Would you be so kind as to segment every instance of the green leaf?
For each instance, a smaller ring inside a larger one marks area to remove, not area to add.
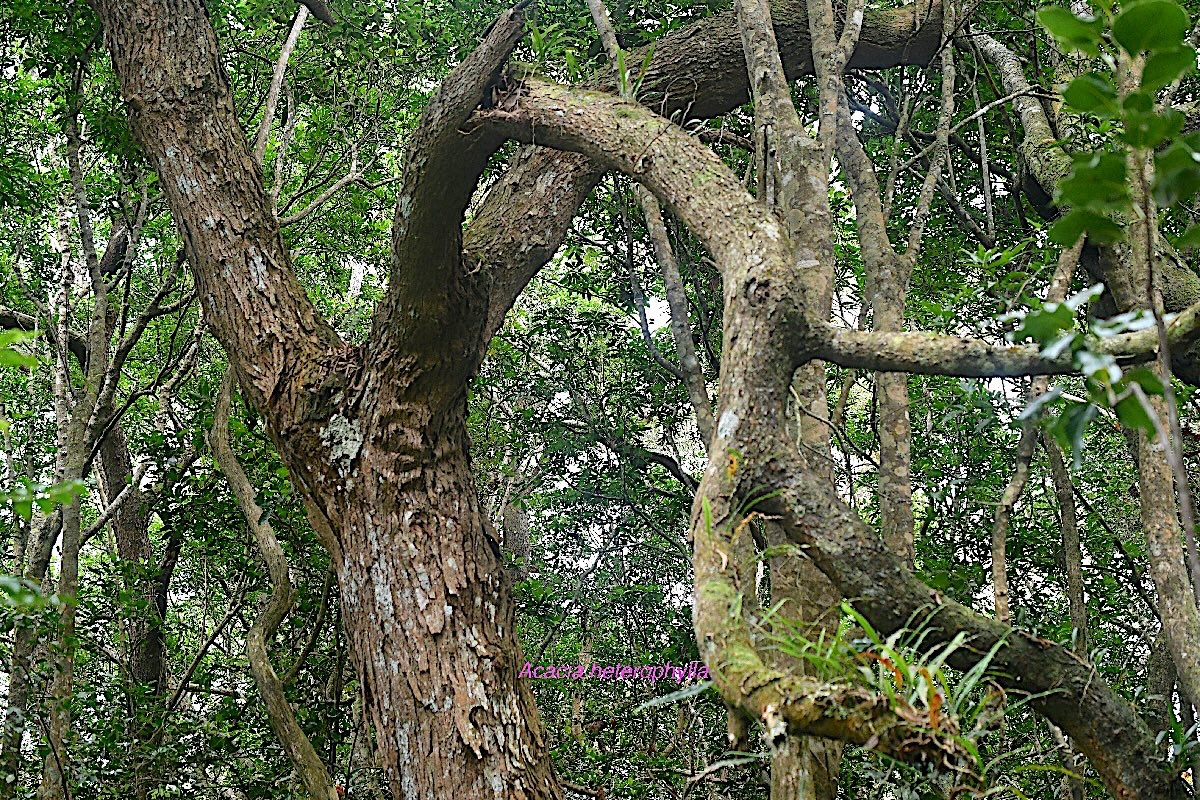
[[[625,50],[618,48],[617,55],[617,69],[619,84],[619,92],[623,97],[629,89],[629,78],[625,64],[624,58]]]
[[[0,331],[0,348],[5,348],[17,344],[34,340],[36,337],[33,333],[18,329],[4,329]]]
[[[1125,114],[1124,119],[1125,129],[1119,137],[1133,148],[1155,149],[1181,131],[1186,120],[1183,114],[1173,109],[1169,109],[1159,113],[1130,112]]]
[[[1114,20],[1112,28],[1113,38],[1129,53],[1135,55],[1145,51],[1159,52],[1180,48],[1188,31],[1189,23],[1188,15],[1180,5],[1172,0],[1143,0],[1125,8]]]
[[[1079,469],[1082,464],[1082,454],[1085,442],[1086,428],[1098,413],[1098,407],[1090,403],[1075,403],[1067,407],[1055,422],[1052,431],[1063,447],[1072,453],[1072,461],[1074,469]]]
[[[952,584],[950,576],[947,572],[939,571],[926,577],[925,582],[929,587],[941,591],[948,589]]]
[[[1013,342],[1019,342],[1031,339],[1041,344],[1056,339],[1061,331],[1070,330],[1074,325],[1074,316],[1070,308],[1063,304],[1055,303],[1047,303],[1040,309],[1032,311],[1025,315],[1022,325],[1012,334]]]
[[[1114,407],[1114,411],[1123,425],[1129,428],[1142,430],[1152,437],[1155,432],[1153,421],[1141,400],[1132,392],[1126,392]]]
[[[1073,210],[1056,222],[1049,230],[1049,238],[1055,243],[1065,247],[1073,246],[1081,234],[1086,233],[1095,244],[1109,244],[1122,240],[1124,233],[1122,227],[1110,219],[1094,212],[1081,210]]]
[[[1181,76],[1196,70],[1196,52],[1190,45],[1176,49],[1156,52],[1146,60],[1143,70],[1141,85],[1142,91],[1155,92],[1168,85]]]
[[[655,51],[655,47],[653,43],[648,46],[641,65],[639,71],[638,75],[633,87],[633,92],[635,97],[639,91],[643,81],[648,73]]]
[[[1099,20],[1079,18],[1068,9],[1050,6],[1037,11],[1037,19],[1057,41],[1069,48],[1095,56],[1099,54],[1098,46],[1101,38],[1102,28]]]
[[[71,502],[74,497],[82,493],[86,490],[86,485],[84,481],[76,479],[72,479],[57,483],[49,487],[46,491],[48,497],[54,504],[65,504]]]
[[[1193,225],[1186,230],[1183,234],[1173,240],[1173,245],[1180,250],[1191,250],[1200,247],[1200,225]]]
[[[0,367],[23,368],[32,368],[37,366],[36,358],[13,349],[14,345],[31,341],[36,338],[35,334],[17,329],[0,330]]]
[[[1187,201],[1200,190],[1200,135],[1190,134],[1179,139],[1163,151],[1155,155],[1155,177],[1153,192],[1156,202],[1162,207],[1172,206]]]
[[[32,368],[37,366],[37,360],[34,356],[27,355],[11,349],[0,348],[0,367],[19,368]]]
[[[1080,113],[1089,113],[1102,118],[1113,118],[1119,113],[1116,88],[1109,76],[1094,72],[1075,77],[1063,92],[1063,98],[1070,107]]]
[[[34,585],[16,576],[8,575],[0,575],[0,605],[13,609],[26,612],[35,610],[46,605],[49,599],[41,595]]]
[[[1069,206],[1074,209],[1096,212],[1125,210],[1129,204],[1129,184],[1127,177],[1125,154],[1102,151],[1076,156],[1071,174],[1060,182],[1057,198],[1060,205]]]
[[[1123,383],[1127,384],[1136,383],[1148,394],[1162,396],[1165,392],[1165,387],[1158,375],[1148,368],[1144,367],[1138,367],[1126,372]]]
[[[1153,111],[1155,106],[1155,98],[1148,92],[1136,91],[1128,94],[1122,101],[1122,107],[1125,112],[1135,112],[1148,113]]]

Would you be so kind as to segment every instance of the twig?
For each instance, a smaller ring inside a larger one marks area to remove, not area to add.
[[[148,458],[137,469],[131,478],[131,482],[123,488],[120,492],[101,513],[98,519],[81,534],[81,547],[87,544],[109,521],[113,516],[137,491],[138,485],[149,469],[151,462]]]
[[[308,7],[300,5],[288,36],[279,54],[268,93],[264,114],[258,129],[253,150],[253,156],[256,163],[260,165],[263,163],[268,137],[277,107],[280,92],[289,60],[295,48],[309,14]]]

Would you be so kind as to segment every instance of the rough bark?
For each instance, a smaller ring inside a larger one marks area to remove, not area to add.
[[[387,293],[376,309],[369,345],[368,365],[383,385],[412,379],[414,359],[423,363],[415,382],[430,401],[440,407],[456,402],[462,387],[478,367],[476,346],[484,319],[478,313],[462,313],[480,308],[485,295],[474,274],[478,268],[463,258],[462,244],[463,216],[487,161],[503,140],[489,131],[465,132],[460,128],[480,102],[495,102],[504,87],[497,85],[498,74],[524,28],[521,12],[512,9],[494,23],[485,39],[443,83],[423,114],[409,143],[392,230],[391,268]]]
[[[98,2],[94,5],[102,20],[134,134],[159,172],[162,189],[184,241],[187,257],[194,270],[206,320],[220,342],[240,340],[235,354],[242,385],[258,407],[275,409],[293,447],[327,453],[315,425],[305,420],[308,411],[331,393],[325,384],[328,357],[339,343],[335,333],[315,312],[293,272],[272,208],[235,113],[232,95],[208,17],[200,5],[188,2],[146,2],[120,5]],[[303,468],[304,480],[314,479],[311,468]]]
[[[584,161],[551,170],[530,158],[495,196],[513,198],[504,216],[521,222],[482,232],[496,250],[458,252],[460,216],[489,148],[461,125],[489,84],[492,65],[505,57],[512,19],[497,25],[469,69],[451,76],[414,135],[394,236],[393,277],[368,347],[362,354],[346,350],[303,297],[234,112],[211,29],[196,1],[97,1],[137,136],[157,170],[193,263],[208,318],[230,354],[249,401],[261,410],[338,568],[348,633],[394,791],[400,795],[558,797],[530,691],[517,678],[512,609],[495,536],[479,508],[467,456],[464,387],[493,324],[554,247],[596,170]],[[700,234],[726,273],[726,337],[717,441],[704,489],[727,537],[731,512],[765,485],[782,485],[789,531],[845,593],[860,599],[872,619],[893,630],[937,596],[904,571],[850,515],[778,447],[790,375],[817,350],[806,342],[818,328],[787,287],[793,256],[778,225],[763,219],[716,156],[695,154],[693,140],[635,106],[613,107],[611,98],[531,85],[514,95],[504,82],[495,87],[515,109],[490,111],[476,122],[501,134],[578,150],[650,183],[658,198]],[[984,648],[1004,634],[1012,638],[998,662],[1018,688],[1066,689],[1037,703],[1081,741],[1112,790],[1122,796],[1167,797],[1177,788],[1152,769],[1153,749],[1129,708],[1090,673],[1058,651],[944,603],[957,626],[974,631]],[[814,695],[810,684],[786,681],[755,686],[746,705],[771,724],[867,741],[899,711],[855,692]],[[923,721],[890,727],[880,746],[898,752],[939,750]],[[698,577],[713,569],[719,594],[729,588],[719,570],[720,540],[698,542]],[[530,168],[542,172],[541,199],[552,200],[533,237],[525,229],[539,190]],[[721,483],[732,448],[746,455],[736,492]],[[856,704],[850,720],[832,714],[847,699]],[[690,41],[681,49],[712,54],[708,42]],[[747,678],[771,678],[751,663]],[[707,598],[716,605],[734,598],[726,593]]]
[[[1173,477],[1162,450],[1163,442],[1154,440],[1142,430],[1137,435],[1137,454],[1142,525],[1145,533],[1151,574],[1155,585],[1163,634],[1173,658],[1182,690],[1190,697],[1200,696],[1200,616],[1186,570],[1173,488]],[[1165,419],[1165,410],[1161,401],[1156,398],[1150,402],[1155,413]]]
[[[1158,597],[1159,616],[1183,693],[1190,697],[1200,696],[1200,609],[1196,587],[1188,573],[1184,544],[1194,536],[1188,479],[1175,449],[1183,446],[1169,422],[1176,413],[1174,395],[1170,387],[1172,362],[1167,358],[1168,337],[1155,327],[1160,338],[1159,357],[1153,369],[1165,385],[1165,397],[1141,398],[1149,415],[1156,421],[1154,435],[1142,429],[1136,432],[1141,517],[1152,575]],[[1158,322],[1164,312],[1163,271],[1158,243],[1157,210],[1150,192],[1153,167],[1149,152],[1133,149],[1126,155],[1135,220],[1126,226],[1127,240],[1126,259],[1111,268],[1123,282],[1111,291],[1121,310],[1128,311],[1148,306]],[[1132,90],[1140,79],[1141,60],[1125,56],[1118,66],[1118,84],[1123,94]]]
[[[367,348],[347,349],[308,301],[295,275],[258,168],[239,124],[213,32],[201,3],[190,0],[96,1],[135,134],[157,172],[194,270],[206,319],[229,355],[245,397],[263,415],[272,439],[305,501],[315,529],[332,554],[342,592],[343,618],[391,787],[396,796],[558,798],[532,693],[517,677],[520,663],[510,595],[495,535],[480,508],[468,459],[464,383],[473,372],[486,299],[467,274],[459,244],[462,213],[490,151],[479,136],[465,146],[458,127],[478,104],[521,28],[519,13],[499,19],[481,48],[447,79],[428,107],[410,145],[393,238],[393,275]]]
[[[740,183],[711,151],[699,145],[677,127],[635,105],[605,95],[564,88],[525,77],[514,109],[494,109],[476,116],[474,125],[488,125],[523,141],[535,140],[552,146],[578,148],[641,181],[700,238],[719,264],[732,265],[744,276],[762,271],[761,283],[751,282],[750,295],[773,293],[784,282],[801,291],[792,277],[795,263],[818,263],[811,254],[796,254],[779,223],[742,190]],[[875,742],[878,748],[902,757],[952,760],[962,755],[953,741],[928,732],[920,713],[904,704],[895,707],[861,687],[827,684],[767,667],[751,641],[742,612],[742,597],[752,594],[752,575],[737,574],[743,559],[738,555],[750,539],[742,520],[729,518],[726,509],[715,509],[710,526],[692,524],[697,580],[695,619],[702,652],[724,697],[751,717],[763,721],[772,740],[781,743],[785,732],[828,736],[858,743]],[[722,372],[732,350],[757,347],[762,338],[790,337],[811,327],[796,307],[792,314],[738,335],[727,333]],[[724,384],[719,397],[739,396],[752,389],[757,377],[746,386]],[[807,194],[812,216],[818,216],[826,198],[821,193]],[[720,469],[736,470],[739,459],[725,451]],[[726,273],[726,293],[748,289],[742,281],[731,282]],[[726,438],[727,419],[718,421],[716,441]],[[792,372],[789,367],[780,397],[785,403]],[[773,422],[782,425],[784,410],[781,406]],[[728,222],[715,226],[710,220],[721,218]]]
[[[347,508],[342,525],[339,579],[351,651],[366,691],[384,765],[399,796],[430,793],[438,797],[556,797],[536,706],[527,683],[516,681],[522,658],[515,637],[514,611],[497,539],[479,506],[467,454],[467,437],[462,420],[465,398],[431,424],[411,424],[401,431],[413,450],[388,451],[374,441],[365,445],[349,499],[360,509]]]

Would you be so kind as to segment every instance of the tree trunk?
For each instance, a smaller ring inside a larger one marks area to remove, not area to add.
[[[835,800],[837,793],[843,748],[842,742],[826,738],[791,736],[778,748],[771,759],[770,796],[773,800]],[[775,559],[771,566],[771,603],[787,600],[781,614],[806,623],[804,636],[814,640],[823,634],[827,639],[837,635],[841,614],[839,605],[842,598],[830,581],[811,560],[789,547],[793,554],[785,558]],[[818,477],[835,487],[832,465],[824,362],[813,362],[797,371],[792,381],[803,458]],[[819,297],[819,313],[823,319],[829,317],[833,277],[826,272],[824,281],[817,280],[808,288]],[[810,672],[802,660],[791,659],[773,651],[768,658],[769,663],[803,674]],[[789,544],[784,532],[773,524],[767,526],[769,545],[776,546]]]
[[[486,296],[468,289],[459,236],[463,211],[492,149],[478,137],[465,145],[459,129],[521,33],[520,14],[505,16],[431,102],[411,143],[403,193],[413,206],[402,204],[394,231],[393,290],[381,305],[372,341],[365,350],[345,345],[304,295],[236,112],[216,41],[203,4],[192,0],[96,1],[136,136],[146,149],[185,242],[208,323],[228,352],[247,401],[259,410],[331,556],[342,588],[343,620],[392,790],[397,797],[482,798],[559,798],[531,689],[518,680],[520,657],[510,591],[496,537],[480,508],[467,453],[465,385],[472,372]]]
[[[505,502],[502,514],[503,542],[504,548],[514,560],[510,573],[514,582],[526,579],[529,575],[531,554],[529,513],[516,501]]]
[[[126,571],[126,587],[131,593],[145,601],[149,613],[122,621],[129,645],[130,661],[130,676],[136,683],[145,685],[157,694],[163,675],[163,641],[150,615],[156,606],[155,576],[148,574],[152,552],[148,529],[149,510],[134,486],[135,495],[124,502],[111,518],[119,555]],[[116,423],[101,444],[99,452],[100,477],[103,484],[106,503],[111,503],[132,478],[133,468],[126,437],[121,424]]]
[[[839,607],[841,597],[825,575],[807,558],[797,554],[774,560],[771,566],[771,604],[786,601],[779,613],[801,623],[804,636],[813,641],[823,634],[827,639],[836,635],[841,615]],[[836,798],[843,746],[839,741],[817,737],[788,736],[772,755],[770,773],[770,797],[774,800],[832,800]],[[810,671],[802,660],[789,658],[778,652],[770,652],[767,660],[772,665],[802,674]],[[775,525],[768,525],[768,543],[773,546],[788,546],[786,535]]]
[[[984,620],[930,592],[841,505],[823,481],[811,481],[780,435],[789,382],[796,366],[826,352],[823,330],[793,291],[795,255],[817,264],[830,248],[825,169],[804,207],[814,233],[796,253],[712,152],[696,152],[693,140],[637,106],[525,79],[522,91],[466,125],[519,35],[514,13],[499,19],[479,49],[438,90],[410,141],[393,238],[393,273],[366,346],[345,345],[305,297],[242,131],[211,26],[199,0],[93,0],[101,14],[135,135],[144,147],[187,246],[208,322],[229,353],[248,400],[260,411],[339,573],[347,633],[395,795],[405,797],[558,797],[531,692],[516,676],[521,659],[498,541],[479,507],[467,454],[465,388],[493,323],[561,238],[558,216],[575,214],[573,204],[551,202],[540,216],[537,240],[520,227],[522,257],[499,235],[461,260],[462,213],[501,134],[549,144],[578,149],[650,184],[661,201],[699,234],[725,274],[726,334],[718,431],[702,496],[725,537],[737,531],[734,511],[775,486],[781,491],[761,507],[780,511],[786,531],[885,634],[911,622],[915,611],[940,601],[931,641],[949,641],[958,630],[974,631],[982,647],[1007,638],[994,664],[1006,685],[1035,692],[1034,704],[1078,738],[1110,788],[1119,796],[1179,797],[1182,790],[1149,765],[1153,742],[1139,721],[1093,672],[1052,645]],[[809,704],[775,702],[800,697],[812,684],[759,667],[726,671],[718,661],[721,645],[742,646],[740,626],[728,622],[725,541],[715,540],[696,507],[697,631],[720,688],[773,732],[816,733],[897,750],[907,726],[872,696],[850,689]],[[545,174],[560,199],[595,177],[587,167]],[[745,94],[743,75],[719,92],[695,93],[719,105]],[[685,50],[711,56],[710,42],[691,31]],[[770,679],[748,696],[742,677]],[[843,700],[860,701],[861,713],[845,719]],[[519,207],[548,195],[532,193],[513,202]],[[550,157],[526,161],[531,171]]]
[[[27,715],[31,689],[31,672],[34,666],[33,655],[38,642],[38,620],[22,619],[17,624],[7,671],[9,680],[3,731],[0,741],[0,800],[11,797],[19,787],[19,778],[21,767],[21,746],[27,726]],[[62,515],[60,510],[45,518],[33,530],[27,550],[31,562],[22,571],[26,580],[39,584],[45,579],[52,549],[62,528]]]
[[[481,798],[556,798],[561,796],[551,773],[536,703],[527,683],[516,680],[523,658],[515,636],[514,607],[497,537],[480,507],[467,454],[467,438],[460,406],[437,424],[406,430],[415,449],[407,454],[365,446],[360,469],[351,477],[337,569],[350,651],[365,690],[382,761],[396,797]]]
[[[49,749],[43,764],[41,785],[38,794],[39,800],[66,800],[71,796],[67,787],[69,779],[69,752],[67,743],[72,731],[72,718],[71,707],[74,689],[76,612],[79,582],[80,527],[80,500],[77,495],[64,509],[61,564],[58,586],[59,595],[66,600],[60,613],[55,671],[47,700],[49,711],[48,736]],[[81,474],[83,457],[80,453],[68,459],[77,474]]]
[[[1145,432],[1137,431],[1137,456],[1142,525],[1145,532],[1149,563],[1157,594],[1163,634],[1174,661],[1180,686],[1189,697],[1200,696],[1200,639],[1195,634],[1200,628],[1200,615],[1188,580],[1173,488],[1173,478],[1160,441],[1151,441]],[[1162,419],[1166,419],[1165,406],[1157,397],[1151,400],[1152,409]]]

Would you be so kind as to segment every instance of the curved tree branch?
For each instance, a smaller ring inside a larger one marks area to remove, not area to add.
[[[1014,52],[993,37],[975,33],[958,41],[959,47],[973,41],[981,54],[998,71],[1003,89],[1013,96],[1013,105],[1020,118],[1024,133],[1019,148],[1042,195],[1040,204],[1044,207],[1053,200],[1060,182],[1070,174],[1072,167],[1071,155],[1061,146],[1035,90],[1025,75],[1023,64]],[[1144,287],[1136,274],[1128,242],[1099,248],[1088,248],[1083,261],[1094,279],[1102,281],[1120,309],[1127,311],[1146,306]],[[1164,308],[1169,312],[1179,312],[1200,301],[1200,276],[1186,264],[1167,243],[1156,242],[1156,262],[1162,276]],[[1191,385],[1200,385],[1200,349],[1189,345],[1172,351],[1173,373]]]
[[[487,320],[476,347],[480,357],[522,289],[556,252],[578,210],[606,168],[580,154],[540,148],[509,170],[490,191],[464,234],[464,248],[468,264],[479,271],[480,290],[488,296]],[[735,10],[728,10],[657,39],[639,93],[639,101],[665,116],[704,119],[723,114],[745,103],[749,97],[749,83]],[[926,65],[938,51],[942,24],[940,2],[865,12],[857,47],[847,61],[846,69],[879,69],[908,64]],[[773,4],[772,20],[784,69],[789,79],[813,73],[811,43],[806,0],[785,0]],[[626,63],[638,63],[648,53],[645,49],[630,53]]]
[[[640,185],[636,191],[656,260],[662,273],[670,312],[670,325],[681,367],[677,370],[669,364],[664,365],[687,389],[702,442],[706,445],[714,431],[712,408],[703,371],[697,355],[688,318],[688,307],[677,260],[670,243],[658,201]],[[588,5],[610,63],[620,82],[620,95],[626,99],[636,99],[626,77],[620,74],[621,50],[604,0],[588,0]],[[635,297],[647,346],[658,361],[660,357],[649,336],[643,297]],[[635,293],[641,295],[635,272],[631,272]]]
[[[210,443],[213,453],[233,492],[270,574],[271,592],[269,599],[247,634],[246,649],[251,671],[265,705],[270,724],[312,800],[340,800],[328,771],[298,723],[294,712],[286,697],[283,684],[270,662],[268,644],[291,607],[294,597],[287,559],[263,510],[256,502],[254,488],[239,464],[231,447],[228,427],[234,377],[231,369],[226,371],[215,408]]]
[[[779,513],[790,538],[797,542],[883,635],[914,625],[921,625],[928,644],[948,642],[961,631],[969,632],[968,646],[951,662],[964,669],[999,643],[1000,647],[988,669],[1005,688],[1032,695],[1032,706],[1069,733],[1096,768],[1112,793],[1119,798],[1176,798],[1186,796],[1184,787],[1161,769],[1154,739],[1133,707],[1105,684],[1088,663],[1053,642],[1002,625],[941,596],[913,575],[833,492],[799,472],[793,459],[777,457],[765,462],[765,468],[742,478],[742,489],[774,495],[763,502],[763,513]],[[768,452],[777,453],[784,440],[763,441]],[[746,454],[746,463],[754,463],[756,455]]]
[[[504,140],[485,129],[467,133],[461,128],[476,107],[497,102],[504,89],[496,83],[501,69],[523,31],[523,5],[504,13],[492,26],[482,42],[444,81],[424,112],[409,144],[392,230],[391,272],[387,294],[379,305],[371,335],[373,361],[385,370],[397,368],[412,371],[396,351],[414,354],[423,361],[436,360],[449,351],[456,355],[437,366],[457,372],[444,382],[453,398],[473,370],[473,360],[466,360],[467,372],[458,369],[461,333],[474,342],[481,315],[463,312],[475,304],[463,265],[462,242],[463,215],[489,158]]]
[[[52,344],[57,344],[57,331],[55,326],[40,324],[37,318],[33,315],[0,305],[0,328],[17,329],[29,332],[40,331],[44,332]],[[68,348],[83,370],[87,370],[88,354],[88,342],[87,337],[72,331],[68,331]]]
[[[697,575],[696,623],[702,651],[715,673],[731,667],[717,655],[723,652],[739,657],[732,674],[752,682],[764,675],[735,638],[721,643],[729,629],[721,623],[721,606],[733,603],[738,587],[724,576],[720,555],[743,522],[747,503],[762,513],[779,515],[786,532],[885,635],[924,620],[927,645],[944,644],[966,631],[970,646],[958,652],[957,665],[967,667],[998,645],[989,672],[1010,689],[1031,694],[1033,705],[1073,737],[1117,798],[1183,798],[1186,787],[1161,770],[1153,737],[1132,707],[1068,649],[995,622],[946,599],[920,581],[836,495],[835,490],[816,478],[795,453],[782,425],[795,353],[810,348],[823,332],[805,314],[802,295],[790,280],[792,247],[803,253],[810,243],[790,241],[719,160],[677,128],[637,106],[606,96],[525,78],[520,97],[511,109],[480,112],[471,126],[489,125],[516,138],[580,151],[643,182],[705,243],[724,273],[726,313],[717,434],[693,512]]]

